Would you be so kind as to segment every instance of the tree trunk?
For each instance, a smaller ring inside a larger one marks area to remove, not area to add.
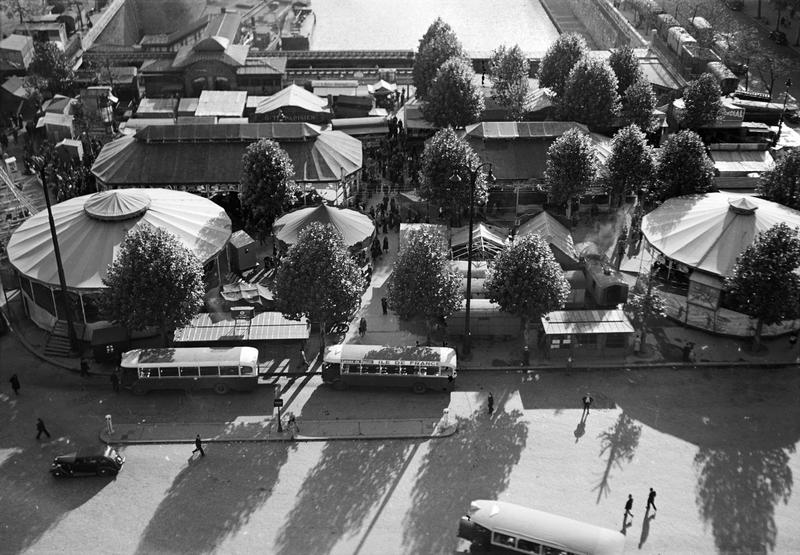
[[[758,319],[756,324],[755,333],[753,339],[753,348],[756,353],[760,350],[761,346],[761,338],[763,327],[763,323],[762,319]]]
[[[324,355],[325,347],[326,343],[325,338],[326,326],[326,322],[320,322],[320,344],[319,355],[321,360]]]

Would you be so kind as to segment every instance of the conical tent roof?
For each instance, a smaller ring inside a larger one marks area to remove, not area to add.
[[[221,251],[231,235],[231,221],[223,209],[208,199],[185,192],[162,189],[122,189],[102,192],[74,198],[53,206],[52,210],[64,268],[67,287],[74,289],[100,289],[105,287],[102,280],[128,231],[147,225],[164,229],[172,234],[204,263]],[[7,250],[10,262],[19,272],[30,279],[54,285],[59,283],[47,213],[43,211],[31,217],[16,230],[8,244]]]
[[[693,268],[724,277],[729,276],[739,254],[754,241],[757,235],[783,221],[793,228],[800,227],[800,212],[770,201],[754,197],[744,197],[740,194],[717,192],[700,195],[689,195],[670,199],[643,218],[641,229],[648,242],[667,257]]]
[[[507,229],[489,225],[482,223],[477,223],[472,227],[473,249],[473,259],[492,260],[505,246],[508,234]],[[464,226],[453,230],[451,240],[452,259],[467,259],[469,247],[468,243],[469,239],[468,226]]]
[[[273,231],[277,239],[286,245],[292,245],[297,242],[301,231],[310,224],[314,222],[319,222],[323,224],[331,224],[341,236],[346,246],[350,248],[369,245],[375,233],[375,228],[370,217],[350,209],[341,209],[323,204],[319,206],[299,209],[282,216],[273,225]]]

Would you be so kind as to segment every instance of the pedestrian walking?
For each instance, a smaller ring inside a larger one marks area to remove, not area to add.
[[[526,344],[523,349],[523,366],[528,367],[526,366],[530,366],[530,353],[529,348]]]
[[[87,359],[83,358],[82,357],[80,364],[80,377],[83,378],[88,378],[89,376],[89,363]]]
[[[488,414],[490,417],[493,413],[494,409],[494,399],[492,394],[490,391],[488,398]]]
[[[308,369],[310,365],[305,352],[303,348],[300,349],[301,360],[299,364],[300,368],[300,369],[304,371]]]
[[[382,314],[387,316],[388,312],[388,301],[386,297],[382,297],[381,300]]]
[[[197,434],[195,440],[195,444],[196,448],[192,451],[192,455],[193,454],[198,451],[199,451],[201,456],[204,456],[204,451],[202,446],[202,442],[201,438],[199,434]]]
[[[359,334],[362,338],[364,336],[367,330],[367,323],[366,319],[362,317],[359,324]]]
[[[649,510],[652,505],[653,510],[657,512],[657,509],[655,503],[656,493],[654,489],[650,488],[649,494],[647,500],[647,504],[646,511],[650,511]]]
[[[15,373],[10,377],[9,381],[13,390],[15,394],[15,396],[18,396],[20,388],[20,383],[17,374]]]
[[[119,377],[117,373],[118,372],[113,372],[110,377],[110,379],[112,386],[113,391],[117,393],[120,391],[120,384]]]
[[[634,516],[632,512],[631,511],[633,504],[633,499],[631,494],[629,494],[628,499],[625,505],[625,512],[624,517],[627,518],[628,516],[632,517]]]
[[[388,235],[384,237],[383,242],[383,252],[388,252],[389,250],[389,246]]]
[[[49,439],[51,436],[46,428],[45,424],[41,418],[37,418],[36,429],[37,427],[37,432],[36,439],[39,440],[43,432]]]
[[[587,392],[582,399],[583,405],[583,411],[582,416],[584,415],[588,416],[591,405],[593,403],[593,399],[590,394],[591,393]]]

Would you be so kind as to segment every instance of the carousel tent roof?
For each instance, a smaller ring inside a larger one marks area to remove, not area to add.
[[[688,195],[670,199],[643,218],[641,229],[648,242],[667,257],[691,267],[721,276],[729,276],[739,254],[754,241],[756,235],[783,221],[791,227],[800,227],[800,212],[770,201],[733,193],[717,192],[700,195]]]
[[[493,259],[505,246],[508,234],[508,229],[479,223],[472,228],[473,240],[473,257],[478,257],[485,260]],[[452,259],[465,259],[468,254],[468,243],[469,239],[468,226],[464,226],[453,230],[451,241]]]
[[[296,243],[302,230],[313,222],[319,222],[325,224],[331,224],[338,231],[347,247],[351,247],[363,244],[374,236],[375,228],[371,219],[365,215],[350,209],[342,209],[326,205],[299,209],[282,216],[273,224],[273,232],[278,240],[289,245]]]
[[[169,231],[204,263],[223,249],[231,234],[231,221],[223,209],[212,201],[190,193],[161,189],[125,189],[108,191],[77,197],[55,205],[52,209],[64,268],[67,286],[71,288],[90,289],[104,288],[102,280],[128,231],[150,225]],[[27,278],[50,284],[58,284],[58,276],[46,210],[31,217],[18,228],[10,239],[7,249],[11,264]]]

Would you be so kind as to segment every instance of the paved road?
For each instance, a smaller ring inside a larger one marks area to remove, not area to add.
[[[457,520],[473,498],[501,498],[617,529],[622,526],[622,508],[629,492],[636,500],[632,527],[626,529],[628,553],[706,553],[722,550],[790,552],[800,546],[800,502],[792,493],[792,476],[800,470],[796,447],[800,431],[800,380],[794,371],[607,371],[591,373],[479,373],[460,375],[458,391],[450,396],[417,396],[399,392],[331,391],[314,378],[301,389],[290,385],[283,395],[299,418],[435,417],[446,405],[459,420],[459,432],[451,438],[433,441],[350,441],[292,444],[210,444],[206,458],[191,460],[189,445],[125,447],[126,467],[115,481],[90,478],[55,482],[45,472],[51,457],[80,442],[94,441],[106,411],[121,419],[233,420],[265,414],[272,392],[228,396],[159,394],[139,398],[111,393],[109,384],[91,383],[82,391],[78,377],[49,370],[30,360],[20,399],[9,398],[5,367],[0,378],[0,528],[1,552],[132,553],[259,552],[285,555],[316,553],[449,553],[467,548],[455,538]],[[44,415],[55,439],[39,444],[33,439],[35,415]],[[658,491],[656,519],[643,520],[646,492],[651,485]],[[580,395],[591,390],[596,405],[581,428]],[[490,419],[484,406],[489,387],[494,395],[498,411]],[[0,357],[8,353],[6,338],[0,339]]]

